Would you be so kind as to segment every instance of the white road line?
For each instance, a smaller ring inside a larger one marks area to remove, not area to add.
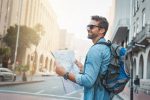
[[[67,94],[65,95],[71,95],[76,93],[84,89],[80,89],[78,90],[77,90]]]
[[[54,89],[58,88],[58,86],[57,86],[53,87],[51,88]]]
[[[40,94],[44,92],[46,90],[42,90],[35,93],[36,94]]]
[[[32,95],[39,96],[44,96],[56,98],[68,99],[75,100],[80,100],[80,98],[74,97],[62,96],[50,94],[41,94],[39,95],[39,94],[27,92],[17,91],[4,90],[0,90],[0,93],[10,93],[23,94]]]
[[[65,95],[71,95],[78,92],[79,91],[74,91],[72,92]]]

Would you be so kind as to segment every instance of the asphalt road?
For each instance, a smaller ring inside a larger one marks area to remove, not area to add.
[[[43,82],[34,83],[30,84],[26,84],[18,85],[8,86],[0,87],[0,93],[8,93],[19,94],[30,95],[37,96],[46,97],[44,96],[51,98],[56,98],[60,100],[60,98],[67,100],[80,100],[82,94],[82,90],[76,91],[69,94],[67,94],[65,93],[61,78],[59,77],[53,76],[51,77],[42,77],[45,81]],[[36,78],[42,78],[40,77],[38,77]]]
[[[43,79],[46,81],[34,83],[28,84],[15,85],[11,86],[6,86],[0,87],[0,100],[20,100],[20,99],[17,98],[22,98],[21,100],[81,100],[83,94],[83,90],[81,89],[77,91],[72,92],[68,94],[65,93],[61,78],[60,77],[52,76],[50,77],[35,77],[38,78]],[[115,96],[113,100],[122,100],[116,96]]]

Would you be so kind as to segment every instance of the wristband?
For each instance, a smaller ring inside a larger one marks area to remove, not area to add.
[[[66,72],[63,77],[64,77],[64,78],[66,81],[69,77],[69,72]]]

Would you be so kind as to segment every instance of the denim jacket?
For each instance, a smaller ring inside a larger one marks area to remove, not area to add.
[[[101,84],[101,82],[100,81],[97,85],[98,78],[97,77],[102,73],[106,71],[108,67],[108,65],[110,62],[110,51],[109,47],[105,46],[107,45],[99,44],[95,44],[97,45],[93,45],[89,50],[87,54],[84,66],[84,70],[83,74],[76,74],[75,77],[76,81],[79,85],[84,86],[84,100],[110,100],[110,95]],[[97,42],[104,42],[107,41],[103,38],[102,38]]]

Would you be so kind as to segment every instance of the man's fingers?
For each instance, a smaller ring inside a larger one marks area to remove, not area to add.
[[[78,60],[75,60],[74,63],[77,64],[78,62]]]

